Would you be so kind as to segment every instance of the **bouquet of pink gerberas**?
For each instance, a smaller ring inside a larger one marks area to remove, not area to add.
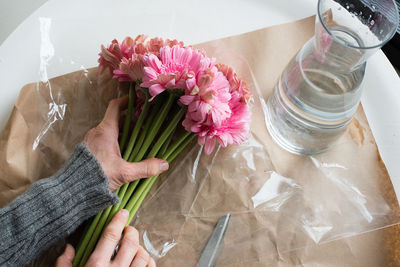
[[[211,154],[217,141],[223,147],[233,144],[240,144],[249,137],[250,114],[248,103],[251,95],[246,82],[240,79],[231,67],[223,64],[216,64],[214,58],[207,57],[205,52],[183,44],[175,40],[156,38],[150,39],[140,34],[136,39],[128,37],[121,43],[114,39],[108,48],[102,46],[99,61],[99,74],[109,71],[113,73],[113,78],[130,83],[128,108],[120,140],[120,149],[124,159],[130,162],[140,161],[145,158],[159,157],[170,162],[196,137],[199,145],[204,145],[205,154]],[[116,191],[121,201],[98,214],[87,229],[78,247],[73,266],[83,266],[93,250],[101,233],[117,211],[124,208],[130,212],[129,221],[130,222],[157,178],[157,176],[135,181],[124,185]]]

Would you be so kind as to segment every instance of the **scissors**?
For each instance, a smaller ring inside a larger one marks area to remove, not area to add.
[[[197,267],[213,267],[218,254],[219,248],[224,238],[227,228],[228,227],[231,215],[228,213],[220,218],[206,246],[203,251],[201,256],[198,262]]]

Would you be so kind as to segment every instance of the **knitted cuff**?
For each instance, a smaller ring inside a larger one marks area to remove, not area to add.
[[[0,224],[8,229],[0,230],[0,239],[3,243],[0,249],[0,266],[8,264],[18,266],[29,262],[38,256],[58,240],[70,234],[84,221],[109,206],[118,203],[119,197],[108,189],[108,180],[98,161],[84,144],[78,144],[68,161],[56,174],[49,178],[42,179],[35,183],[23,194],[17,198],[6,207],[0,210]]]

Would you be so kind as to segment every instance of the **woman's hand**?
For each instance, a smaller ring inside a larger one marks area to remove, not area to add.
[[[136,229],[130,226],[125,227],[128,217],[128,211],[122,210],[115,215],[110,223],[106,228],[95,248],[86,265],[88,267],[102,266],[135,267],[156,267],[154,260],[149,255],[144,248],[139,245],[139,235]],[[74,257],[74,250],[71,245],[67,244],[65,251],[57,260],[56,267],[71,267]],[[118,252],[112,261],[111,258],[114,254],[115,248],[119,242],[123,231],[123,237]]]
[[[163,160],[154,158],[135,163],[129,163],[122,159],[118,143],[118,138],[119,128],[118,124],[120,116],[120,112],[127,104],[128,98],[126,97],[111,100],[101,123],[96,127],[88,131],[84,138],[84,142],[87,146],[92,154],[98,159],[103,169],[109,180],[109,188],[113,191],[124,184],[140,178],[147,178],[158,174],[168,169],[168,163]]]

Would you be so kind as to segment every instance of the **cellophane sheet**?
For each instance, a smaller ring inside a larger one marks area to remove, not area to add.
[[[278,71],[270,61],[261,71],[259,64],[256,71],[247,62],[254,62],[231,49],[229,42],[218,40],[198,45],[219,62],[231,65],[250,86],[253,96],[251,103],[251,137],[242,145],[216,149],[212,155],[203,154],[203,148],[194,142],[171,164],[170,170],[160,177],[141,207],[132,223],[140,231],[141,243],[156,260],[158,266],[195,266],[219,218],[227,213],[231,213],[231,219],[216,262],[217,266],[257,266],[276,261],[285,253],[306,247],[356,235],[400,223],[399,205],[388,174],[380,156],[361,106],[346,132],[332,150],[315,156],[300,156],[291,154],[283,150],[272,141],[265,124],[266,101],[273,88],[259,87],[255,78],[262,71],[267,79],[276,80]],[[36,180],[49,176],[62,166],[75,146],[81,141],[85,133],[100,122],[110,99],[126,94],[126,85],[120,84],[108,75],[98,75],[96,67],[45,80],[38,76],[38,82],[26,85],[22,90],[7,125],[0,135],[0,205],[4,206]],[[61,241],[31,265],[37,266],[51,265],[62,250],[65,241]],[[268,46],[274,47],[279,46],[279,40],[273,39]]]

